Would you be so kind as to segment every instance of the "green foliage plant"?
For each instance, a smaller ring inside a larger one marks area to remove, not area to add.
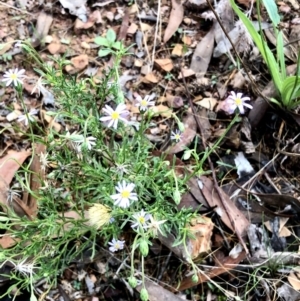
[[[121,123],[115,128],[104,124],[101,120],[104,108],[109,104],[113,107],[122,105],[121,91],[117,85],[111,83],[111,78],[116,78],[122,53],[114,49],[117,60],[113,68],[104,72],[101,82],[97,84],[90,78],[78,78],[65,74],[63,70],[68,61],[63,58],[55,60],[55,65],[44,64],[37,53],[26,44],[23,48],[38,65],[37,71],[42,79],[40,84],[51,88],[58,109],[46,111],[55,121],[65,125],[59,133],[52,127],[45,128],[36,120],[28,122],[28,131],[22,130],[24,139],[33,143],[33,156],[35,152],[34,143],[40,143],[46,145],[46,154],[40,154],[45,178],[33,173],[30,168],[33,157],[19,169],[16,175],[16,181],[20,188],[9,195],[20,194],[25,191],[33,195],[38,203],[38,215],[31,220],[24,216],[20,217],[11,208],[4,208],[0,214],[0,230],[11,234],[16,243],[10,248],[1,250],[0,264],[8,264],[14,267],[9,277],[14,281],[7,294],[16,289],[28,289],[31,293],[31,300],[35,301],[34,284],[43,278],[50,287],[56,283],[57,277],[75,258],[79,259],[83,257],[84,251],[89,251],[92,259],[99,250],[99,244],[119,256],[128,252],[131,259],[131,269],[122,271],[121,276],[127,278],[130,285],[135,286],[137,274],[144,285],[144,259],[148,256],[152,240],[168,233],[176,233],[177,243],[185,245],[189,233],[187,225],[198,214],[189,208],[178,209],[176,205],[180,202],[181,196],[186,190],[186,177],[177,175],[173,163],[163,157],[153,156],[152,152],[156,147],[145,137],[154,115],[151,111],[142,112],[139,124]],[[137,199],[128,206],[120,207],[113,199],[117,192],[117,184],[124,182],[133,184]],[[40,178],[41,188],[37,191],[31,191],[30,176]],[[22,104],[24,112],[28,111],[23,98],[23,90],[19,84],[16,88],[18,101]],[[144,300],[148,299],[146,287],[142,287],[141,296]],[[136,258],[141,261],[141,271],[137,272]],[[108,35],[108,41],[114,44],[115,38]],[[21,131],[17,122],[14,126],[16,131]]]
[[[289,111],[295,109],[300,103],[300,55],[298,54],[296,75],[292,76],[288,76],[286,73],[286,67],[284,53],[284,45],[283,32],[279,29],[280,23],[280,17],[275,0],[261,0],[267,11],[269,17],[272,23],[277,43],[276,46],[276,55],[274,55],[263,36],[261,25],[260,8],[261,1],[256,1],[257,7],[257,12],[259,20],[259,34],[256,30],[254,26],[247,16],[239,9],[234,0],[230,0],[233,9],[244,24],[252,38],[269,70],[271,76],[280,98],[278,99],[272,98],[269,100],[284,109]]]

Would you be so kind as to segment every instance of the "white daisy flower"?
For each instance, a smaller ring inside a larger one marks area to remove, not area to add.
[[[171,135],[171,140],[173,140],[177,143],[181,141],[182,136],[182,132],[180,130],[176,130],[174,133],[172,130]]]
[[[24,72],[25,74],[25,70],[24,69],[18,70],[18,68],[13,69],[9,69],[8,71],[4,73],[3,77],[4,77],[2,81],[6,83],[6,86],[8,86],[12,84],[12,82],[15,87],[19,85],[17,84],[21,84],[22,86],[23,82],[22,79],[25,77]]]
[[[226,106],[227,104],[227,111],[229,114],[233,114],[237,107],[242,115],[243,114],[245,113],[244,107],[251,109],[253,108],[250,104],[245,103],[251,99],[248,97],[242,97],[243,94],[241,93],[236,93],[233,91],[232,91],[228,98],[225,101]]]
[[[145,227],[145,229],[149,229],[154,237],[157,237],[159,231],[161,235],[164,235],[161,229],[160,228],[161,225],[167,221],[165,220],[160,220],[160,221],[155,219],[151,214],[150,217],[150,221]]]
[[[145,228],[147,222],[150,218],[151,216],[152,215],[147,213],[142,209],[143,210],[139,213],[133,214],[133,218],[136,220],[136,223],[132,224],[132,226],[131,227],[136,230],[140,225],[143,228]]]
[[[136,193],[132,192],[135,187],[136,186],[132,183],[126,184],[126,183],[123,179],[123,181],[118,183],[116,187],[115,187],[118,193],[110,196],[114,201],[115,199],[114,205],[124,208],[126,208],[130,206],[130,201],[136,201],[138,200],[137,195]]]
[[[110,245],[109,249],[111,252],[115,252],[123,249],[125,244],[125,241],[120,240],[116,240],[114,237],[111,242],[107,243]]]
[[[127,116],[129,115],[129,111],[127,109],[125,104],[119,104],[114,111],[110,106],[106,105],[104,109],[103,107],[103,112],[109,116],[104,116],[100,118],[100,122],[101,121],[107,125],[107,127],[112,127],[115,129],[117,129],[118,124],[119,120],[124,121],[122,122],[127,123],[126,115]]]
[[[35,109],[31,109],[27,114],[23,114],[19,116],[17,120],[18,122],[22,122],[24,121],[25,126],[27,126],[30,120],[31,122],[35,121],[35,118],[32,116],[35,115],[38,113],[38,110]]]
[[[137,103],[135,106],[139,108],[140,111],[144,111],[148,110],[148,108],[155,105],[155,101],[150,101],[155,98],[155,94],[154,93],[150,95],[146,95],[145,98],[143,98],[139,95],[136,97]]]

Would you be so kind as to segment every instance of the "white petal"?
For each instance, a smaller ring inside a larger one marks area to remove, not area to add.
[[[245,103],[243,105],[248,108],[251,109],[253,108],[253,106],[249,104]]]
[[[245,110],[244,112],[244,108],[243,105],[239,105],[238,107],[241,114],[244,114]]]

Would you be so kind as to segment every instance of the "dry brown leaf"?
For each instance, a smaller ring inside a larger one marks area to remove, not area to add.
[[[52,54],[56,54],[60,52],[61,48],[62,45],[61,45],[60,41],[56,40],[52,41],[47,47],[48,51]]]
[[[165,117],[171,117],[172,115],[172,109],[168,107],[161,104],[160,105],[152,107],[153,112],[157,113],[162,116]]]
[[[137,32],[138,28],[138,25],[134,23],[130,23],[132,24],[128,27],[127,32],[128,35],[133,35]]]
[[[31,164],[30,169],[32,172],[30,182],[30,187],[33,192],[37,193],[38,191],[41,186],[41,180],[43,181],[45,178],[45,170],[42,169],[41,160],[40,161],[41,155],[45,155],[46,151],[46,146],[43,144],[38,143],[33,145],[34,149],[34,156]],[[23,202],[28,206],[31,211],[31,217],[36,217],[36,215],[38,211],[37,199],[35,198],[33,194],[30,194],[28,200],[25,200],[23,195]]]
[[[62,126],[58,123],[57,123],[53,117],[47,114],[47,111],[43,110],[41,110],[41,115],[43,120],[45,120],[48,125],[49,128],[53,128],[56,132],[60,132],[62,128]]]
[[[182,75],[184,77],[188,77],[196,74],[195,73],[192,69],[183,68],[182,70],[181,68],[181,71],[178,77],[178,79],[182,79]]]
[[[172,70],[174,66],[173,67],[173,63],[171,59],[167,59],[168,58],[164,59],[157,59],[153,61],[162,69],[167,72],[171,71]]]
[[[141,31],[144,32],[151,32],[153,27],[153,26],[150,25],[146,23],[142,23],[140,25],[141,27]]]
[[[169,94],[166,94],[166,100],[169,106],[170,107],[175,108],[179,108],[183,106],[184,105],[184,101],[183,101],[182,97],[178,96],[174,96]]]
[[[159,235],[158,237],[160,241],[179,257],[184,260],[195,259],[202,255],[206,254],[210,251],[211,237],[214,226],[210,218],[199,215],[191,221],[191,225],[187,225],[193,236],[193,238],[187,238],[186,244],[186,248],[182,245],[173,246],[176,239],[176,236],[171,233],[167,234],[167,236]]]
[[[164,35],[163,42],[166,43],[172,36],[176,31],[181,23],[183,19],[184,14],[184,10],[183,5],[182,5],[180,0],[172,0],[172,9],[170,15],[169,21],[166,29]]]
[[[195,102],[195,104],[199,105],[209,110],[213,110],[218,101],[217,100],[217,99],[210,97],[206,98],[204,98],[200,101]]]
[[[31,153],[31,152],[27,151],[23,151],[19,152],[12,150],[8,151],[7,155],[0,159],[0,203],[7,205],[7,191],[12,180],[16,172],[20,167],[22,164]]]
[[[12,44],[10,43],[4,43],[6,44],[2,44],[0,50],[0,55],[3,55],[4,54],[11,48]]]
[[[89,60],[88,55],[84,54],[77,56],[72,58],[71,61],[71,62],[77,71],[83,70],[83,69],[87,67]]]
[[[148,73],[143,79],[142,77],[142,82],[147,83],[158,83],[159,81],[158,79],[153,72]]]
[[[190,46],[192,44],[192,40],[191,37],[184,35],[182,39],[182,42],[186,45]]]
[[[183,45],[181,44],[176,44],[172,51],[172,56],[176,56],[181,57],[183,54]]]
[[[69,211],[61,214],[60,215],[68,220],[68,219],[81,220],[82,218],[87,219],[88,219],[88,211],[84,211],[84,215],[83,217],[75,211]],[[63,228],[65,232],[66,231],[70,230],[73,225],[71,222],[64,222]],[[59,223],[62,223],[62,220],[60,220]],[[60,235],[63,235],[63,233],[60,233]],[[86,221],[86,225],[88,224]],[[54,237],[56,236],[51,236]]]
[[[87,29],[93,27],[96,22],[101,23],[102,19],[101,18],[101,14],[99,13],[100,12],[96,10],[90,14],[87,21],[88,22],[84,22],[78,18],[76,19],[74,27],[75,31],[79,29]],[[99,15],[100,15],[100,19],[99,20]]]
[[[285,217],[279,217],[279,237],[287,237],[292,235],[292,232],[284,225],[288,222],[289,218]],[[272,227],[270,223],[270,221],[268,221],[264,223],[264,224],[268,230],[272,233],[273,233],[273,231]]]
[[[216,207],[221,209],[221,215],[220,217],[226,226],[230,228],[234,232],[238,230],[242,236],[244,236],[249,226],[249,222],[246,218],[235,205],[228,196],[222,191],[221,187],[222,195],[226,202],[229,209],[228,215],[221,201],[217,192],[214,188],[213,182],[207,177],[201,176],[200,179],[203,184],[202,192],[210,206],[211,207]],[[230,220],[228,216],[229,213],[234,222],[234,228]]]
[[[204,76],[206,72],[210,62],[214,47],[214,27],[211,28],[211,29],[205,36],[198,44],[193,55],[192,60],[190,65],[190,69],[194,71],[196,73],[203,73],[203,77]]]
[[[300,278],[299,280],[300,272],[300,267],[294,267],[292,273],[291,271],[288,277],[288,281],[292,286],[295,290],[300,291]]]
[[[37,20],[36,27],[33,34],[31,41],[32,46],[35,47],[39,46],[43,39],[47,36],[50,29],[51,23],[52,25],[53,20],[52,16],[43,12],[42,12],[38,15]]]
[[[13,239],[12,236],[8,233],[4,233],[6,234],[2,234],[0,240],[0,244],[3,249],[5,249],[9,248],[13,246],[17,243],[17,241],[14,237]]]

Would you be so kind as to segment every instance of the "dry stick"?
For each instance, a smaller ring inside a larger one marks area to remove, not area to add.
[[[210,169],[211,169],[215,188],[221,201],[227,215],[233,228],[234,229],[237,236],[247,255],[249,254],[249,251],[241,235],[240,231],[236,227],[234,220],[229,212],[230,212],[229,206],[228,205],[223,197],[223,195],[217,181],[215,170],[209,155],[207,158],[209,163]],[[197,113],[193,104],[185,79],[183,72],[181,71],[183,82],[186,90],[189,103],[190,106],[196,122],[201,134],[201,138],[204,149],[206,149],[207,148],[202,127],[200,122],[198,118],[197,117]]]

